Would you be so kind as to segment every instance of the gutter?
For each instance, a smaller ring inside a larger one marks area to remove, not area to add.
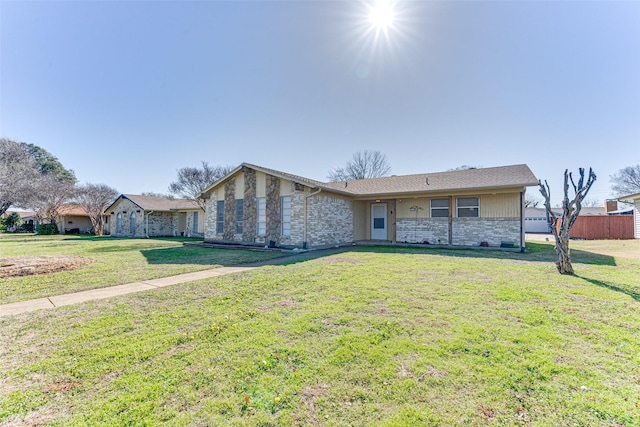
[[[313,196],[314,196],[318,194],[323,190],[320,188],[315,192],[311,193],[307,195],[305,195],[304,204],[304,224],[303,245],[303,249],[307,249],[308,219],[308,199]]]

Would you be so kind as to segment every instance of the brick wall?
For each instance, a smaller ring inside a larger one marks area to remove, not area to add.
[[[347,244],[353,242],[353,201],[337,197],[329,196],[321,193],[308,199],[308,229],[307,242],[309,247],[314,247],[329,246],[341,244]]]
[[[448,244],[448,218],[404,218],[396,220],[396,241],[400,243],[421,243],[428,242],[431,244]]]
[[[521,246],[521,237],[520,222],[519,218],[454,218],[452,225],[452,245],[475,246],[479,246],[481,242],[487,242],[489,246],[495,246],[499,247],[502,241],[507,241],[512,242],[517,246]]]

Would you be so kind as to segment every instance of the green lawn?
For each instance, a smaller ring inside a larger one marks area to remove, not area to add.
[[[39,275],[33,275],[0,279],[0,304],[62,294],[72,292],[164,277],[189,272],[256,261],[282,256],[279,252],[216,249],[182,245],[184,241],[198,241],[194,239],[176,238],[154,239],[118,239],[107,237],[79,236],[43,236],[12,234],[0,234],[0,260],[4,257],[50,255],[74,255],[93,259],[92,263],[75,270]]]
[[[330,256],[110,299],[0,319],[0,424],[80,426],[90,425],[383,426],[455,425],[500,426],[640,426],[640,241],[622,242],[571,242],[577,276],[559,276],[554,265],[551,243],[528,243],[529,253],[519,254],[493,251],[361,248]]]

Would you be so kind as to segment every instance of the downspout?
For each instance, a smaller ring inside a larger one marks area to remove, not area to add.
[[[318,194],[323,190],[319,189],[315,192],[311,193],[307,195],[305,195],[304,204],[304,224],[303,245],[303,249],[307,249],[307,237],[308,231],[307,233],[308,225],[308,200],[309,198]]]

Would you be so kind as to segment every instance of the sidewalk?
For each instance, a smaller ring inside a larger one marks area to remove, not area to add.
[[[275,265],[302,261],[343,251],[349,248],[342,247],[305,252],[238,266],[216,268],[161,278],[89,290],[35,299],[0,305],[0,317],[14,315],[44,309],[51,309],[67,305],[77,304],[88,301],[102,299],[170,286],[239,272],[248,271],[266,265]]]

